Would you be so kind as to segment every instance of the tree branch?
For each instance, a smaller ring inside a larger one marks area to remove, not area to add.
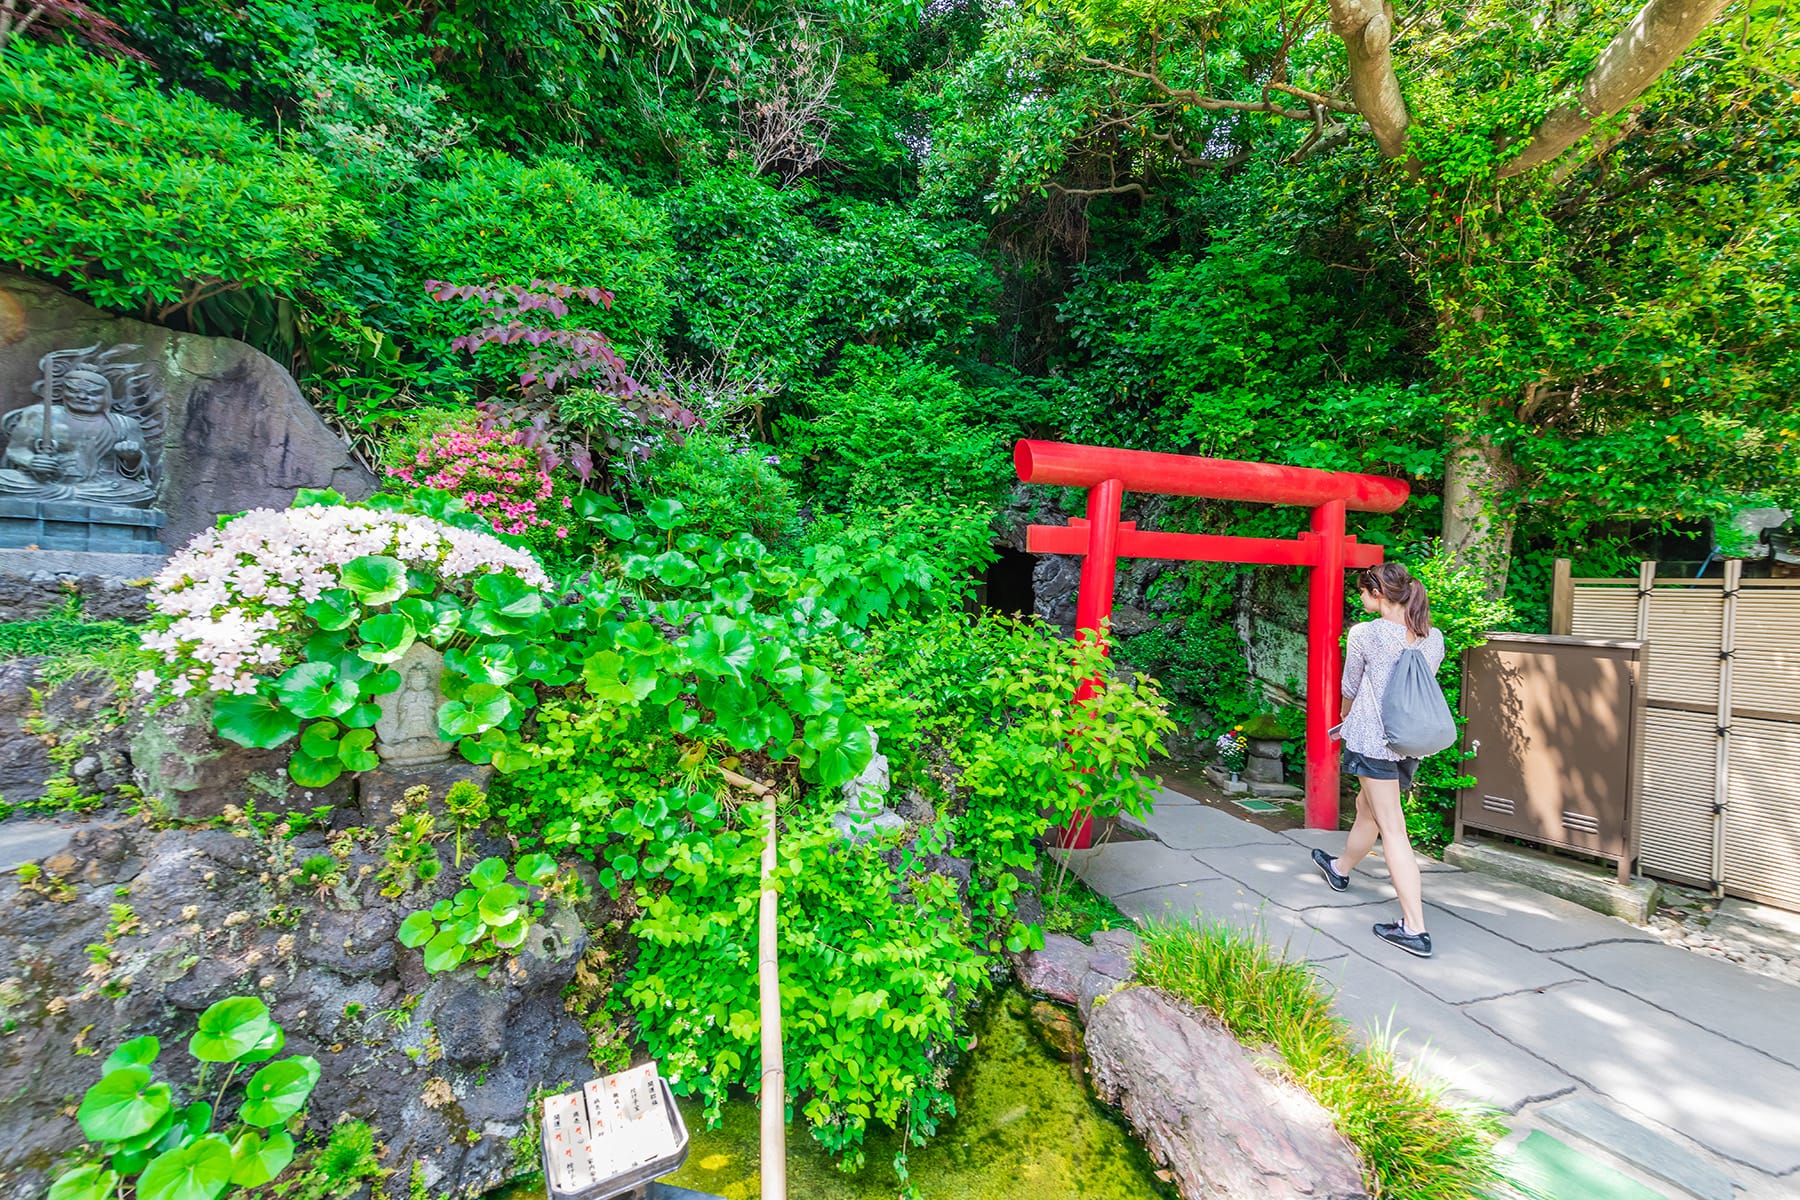
[[[1345,113],[1354,113],[1358,111],[1354,102],[1335,96],[1310,91],[1284,83],[1273,82],[1267,85],[1268,89],[1286,94],[1330,110]]]
[[[1567,156],[1551,170],[1549,180],[1551,192],[1558,191],[1571,174],[1588,162],[1598,163],[1614,148],[1634,132],[1637,124],[1637,118],[1635,113],[1624,121],[1619,128],[1594,140],[1587,156]]]
[[[1655,81],[1722,10],[1728,0],[1648,0],[1636,16],[1605,48],[1584,80],[1576,104],[1554,108],[1537,127],[1519,154],[1498,171],[1501,178],[1519,175],[1551,161],[1593,130],[1595,123],[1625,108]]]
[[[1227,100],[1204,96],[1195,90],[1174,88],[1165,82],[1156,71],[1142,71],[1105,60],[1084,56],[1080,60],[1083,64],[1147,82],[1171,98],[1207,111],[1235,111],[1268,113],[1292,119],[1312,120],[1310,111],[1284,108],[1268,100],[1256,102]]]
[[[1114,186],[1090,188],[1071,187],[1052,181],[1045,185],[1061,194],[1079,197],[1092,197],[1111,194],[1134,194],[1146,199],[1148,194],[1142,183],[1134,182]]]
[[[1368,123],[1382,153],[1391,159],[1403,156],[1410,118],[1390,54],[1394,27],[1393,6],[1380,0],[1330,0],[1331,27],[1345,45],[1349,64],[1350,86],[1356,109]]]
[[[1327,153],[1348,142],[1351,135],[1350,127],[1343,125],[1332,125],[1314,133],[1283,161],[1288,165],[1295,165],[1317,155]]]

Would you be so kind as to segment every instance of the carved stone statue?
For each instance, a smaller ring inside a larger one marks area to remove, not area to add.
[[[424,643],[416,643],[394,666],[403,681],[399,690],[379,697],[377,703],[382,713],[375,726],[377,737],[376,750],[386,766],[405,766],[432,762],[447,758],[452,747],[438,735],[438,709],[442,699],[439,688],[443,667],[442,655]]]
[[[38,360],[43,377],[31,387],[40,401],[0,415],[0,431],[6,446],[0,453],[0,494],[45,500],[146,507],[155,501],[161,429],[160,405],[138,363],[121,361],[121,356],[140,348],[126,344],[97,355],[98,346],[51,352]]]

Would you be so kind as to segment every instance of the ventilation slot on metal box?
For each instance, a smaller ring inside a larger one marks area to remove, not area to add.
[[[1483,795],[1483,807],[1487,810],[1507,814],[1514,814],[1516,810],[1515,803],[1512,799],[1490,795]]]
[[[1571,812],[1565,810],[1562,815],[1562,823],[1566,829],[1578,832],[1596,834],[1600,831],[1600,822],[1596,816],[1586,814]]]

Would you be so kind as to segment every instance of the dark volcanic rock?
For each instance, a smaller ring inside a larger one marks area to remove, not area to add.
[[[1290,1200],[1296,1196],[1328,1200],[1354,1200],[1366,1196],[1356,1156],[1319,1105],[1293,1085],[1261,1074],[1248,1051],[1222,1026],[1155,988],[1131,987],[1116,992],[1094,1008],[1085,1036],[1092,1078],[1102,1099],[1118,1107],[1157,1160],[1169,1169],[1183,1198],[1229,1197],[1235,1200]]]
[[[146,796],[156,797],[173,814],[190,820],[220,816],[228,805],[242,806],[249,797],[262,812],[285,812],[346,803],[353,795],[354,777],[346,774],[324,788],[303,788],[293,783],[286,770],[292,747],[263,750],[242,747],[216,735],[204,702],[182,702],[151,712],[136,712],[128,725],[130,756],[137,784]]]
[[[25,658],[0,662],[0,797],[17,806],[43,798],[48,780],[58,778],[82,797],[108,802],[117,799],[119,787],[132,782],[124,716],[112,680],[97,672],[78,673],[48,688],[39,676],[47,659]]]
[[[324,1070],[307,1112],[308,1128],[321,1133],[342,1116],[368,1120],[387,1147],[387,1198],[406,1197],[415,1161],[429,1195],[480,1194],[506,1182],[516,1168],[511,1143],[530,1119],[531,1092],[591,1078],[587,1032],[565,1009],[561,994],[589,943],[583,926],[570,910],[554,902],[528,938],[528,951],[496,960],[485,980],[470,965],[438,976],[423,972],[420,952],[398,946],[394,935],[401,918],[462,887],[467,868],[488,854],[510,854],[504,841],[472,836],[461,872],[448,862],[433,889],[391,900],[380,897],[376,877],[385,838],[374,833],[339,848],[342,880],[322,898],[292,875],[309,855],[329,852],[319,832],[285,840],[248,829],[152,830],[140,823],[90,820],[75,827],[66,846],[42,863],[69,883],[67,900],[22,890],[14,874],[0,875],[0,1021],[13,1031],[0,1042],[0,1200],[40,1200],[51,1158],[83,1140],[67,1106],[98,1079],[104,1055],[125,1038],[152,1033],[164,1043],[157,1076],[187,1084],[185,1045],[200,1011],[228,995],[254,995],[266,1001],[287,1035],[286,1054],[313,1054]],[[112,961],[92,975],[87,946],[110,943]],[[128,905],[136,924],[118,933],[114,904]],[[72,1044],[98,1052],[77,1056]]]
[[[27,730],[35,710],[32,691],[37,685],[37,670],[43,659],[27,658],[0,662],[0,795],[14,805],[38,798],[43,792],[43,785],[51,770],[48,747],[43,740]]]

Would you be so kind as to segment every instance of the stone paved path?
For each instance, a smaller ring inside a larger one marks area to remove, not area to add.
[[[1502,1110],[1514,1132],[1505,1146],[1546,1133],[1666,1197],[1720,1200],[1800,1197],[1800,988],[1660,941],[1640,928],[1523,886],[1430,862],[1423,881],[1435,957],[1421,961],[1373,938],[1372,923],[1397,918],[1398,908],[1379,856],[1370,856],[1345,894],[1330,891],[1309,859],[1311,847],[1341,850],[1346,834],[1315,831],[1273,832],[1166,789],[1140,832],[1149,837],[1068,854],[1076,873],[1137,920],[1202,917],[1253,929],[1292,957],[1306,960],[1335,995],[1335,1008],[1365,1036],[1389,1038],[1401,1059],[1475,1102]]]

